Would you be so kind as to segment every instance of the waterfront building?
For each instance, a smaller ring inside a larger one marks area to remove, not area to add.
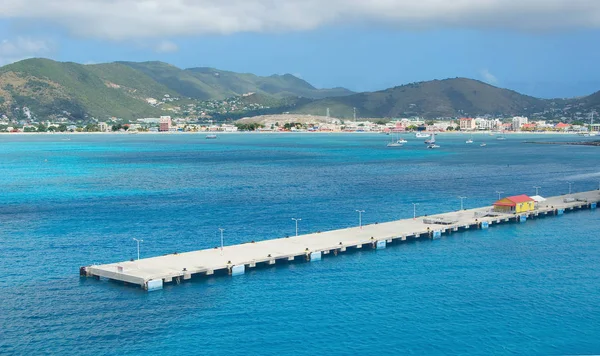
[[[535,210],[535,200],[527,195],[518,195],[504,198],[499,200],[493,204],[494,210],[498,212],[509,213],[519,213],[531,211]]]
[[[159,131],[164,132],[170,131],[172,123],[171,117],[169,116],[161,116],[160,118],[159,127]]]
[[[476,123],[474,119],[472,118],[460,118],[459,122],[460,124],[460,129],[465,131],[474,130],[476,129]]]
[[[512,118],[512,128],[515,132],[516,131],[520,130],[523,126],[524,125],[528,123],[528,119],[527,117],[517,116]]]

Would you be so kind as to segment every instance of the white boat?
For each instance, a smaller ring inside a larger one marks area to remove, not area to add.
[[[464,142],[467,144],[471,144],[473,143],[472,136],[472,134],[469,139]]]
[[[424,132],[417,132],[415,136],[417,138],[428,138],[432,135],[431,134]]]
[[[507,139],[503,136],[505,135],[500,134],[502,135],[500,135],[495,139],[499,140],[503,140]]]
[[[403,144],[408,142],[408,141],[404,139],[401,139],[397,140],[397,143],[399,143]]]
[[[215,134],[209,134],[204,138],[209,139],[216,139],[217,137],[217,135]]]
[[[406,141],[407,140],[399,139],[395,141],[394,140],[392,135],[392,141],[386,145],[388,146],[386,147],[402,147]]]
[[[428,149],[432,149],[439,148],[440,146],[436,144],[435,137],[435,133],[432,133],[431,138],[431,139],[427,141],[429,141],[429,145],[427,147]]]
[[[481,143],[480,146],[483,147],[487,146],[487,144],[485,143]]]

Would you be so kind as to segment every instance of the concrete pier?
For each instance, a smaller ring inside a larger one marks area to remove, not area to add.
[[[307,261],[320,261],[325,255],[334,256],[349,249],[383,249],[392,242],[411,240],[420,238],[439,239],[442,234],[449,234],[468,229],[484,229],[511,221],[525,223],[530,219],[549,216],[557,216],[580,209],[595,209],[600,199],[600,191],[596,190],[548,198],[533,211],[516,214],[510,214],[493,212],[491,206],[473,209],[451,212],[414,219],[407,219],[343,229],[303,235],[228,246],[223,249],[209,249],[101,265],[93,265],[80,268],[80,275],[90,277],[105,278],[137,285],[149,291],[161,289],[165,283],[179,283],[196,275],[211,275],[218,271],[233,276],[244,274],[247,269],[254,268],[258,265],[273,265],[279,260],[290,261],[303,259]]]

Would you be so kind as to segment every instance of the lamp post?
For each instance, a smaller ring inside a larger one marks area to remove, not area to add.
[[[502,199],[501,198],[501,194],[505,192],[502,191],[496,191],[496,192],[498,195],[498,200]]]
[[[359,228],[363,229],[362,228],[362,213],[366,212],[363,210],[354,210],[359,213]]]
[[[137,242],[137,260],[141,259],[140,258],[140,243],[144,241],[142,239],[138,239],[134,238],[132,239]]]
[[[568,194],[571,195],[572,191],[572,184],[574,183],[570,182],[567,182],[567,183],[569,186],[569,190]]]
[[[535,186],[533,187],[536,191],[536,196],[540,195],[537,193],[539,193],[539,189],[541,189],[541,187],[539,186]]]
[[[413,220],[416,220],[416,206],[420,204],[418,203],[412,203],[413,205]]]
[[[467,197],[461,196],[457,197],[460,199],[461,203],[461,207],[460,209],[461,211],[465,209],[463,209],[464,203],[464,199],[468,198]]]
[[[221,256],[223,253],[224,242],[223,235],[224,230],[223,228],[219,228],[220,232],[221,242]]]
[[[292,218],[293,221],[295,221],[295,228],[296,236],[298,236],[298,221],[300,221],[303,219],[299,218]]]

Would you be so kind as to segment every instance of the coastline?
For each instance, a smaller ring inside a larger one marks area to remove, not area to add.
[[[215,134],[219,135],[224,134],[362,134],[386,134],[383,132],[373,132],[367,131],[363,132],[349,131],[262,131],[239,131],[235,132],[215,131],[192,132],[187,132],[0,132],[0,135],[200,135]],[[491,136],[489,132],[473,132],[451,131],[445,132],[436,132],[436,135],[484,135],[494,137],[500,134],[505,136],[532,135],[545,135],[578,136],[577,132],[512,132],[494,133]],[[417,132],[402,132],[393,134],[408,135],[413,135]]]

